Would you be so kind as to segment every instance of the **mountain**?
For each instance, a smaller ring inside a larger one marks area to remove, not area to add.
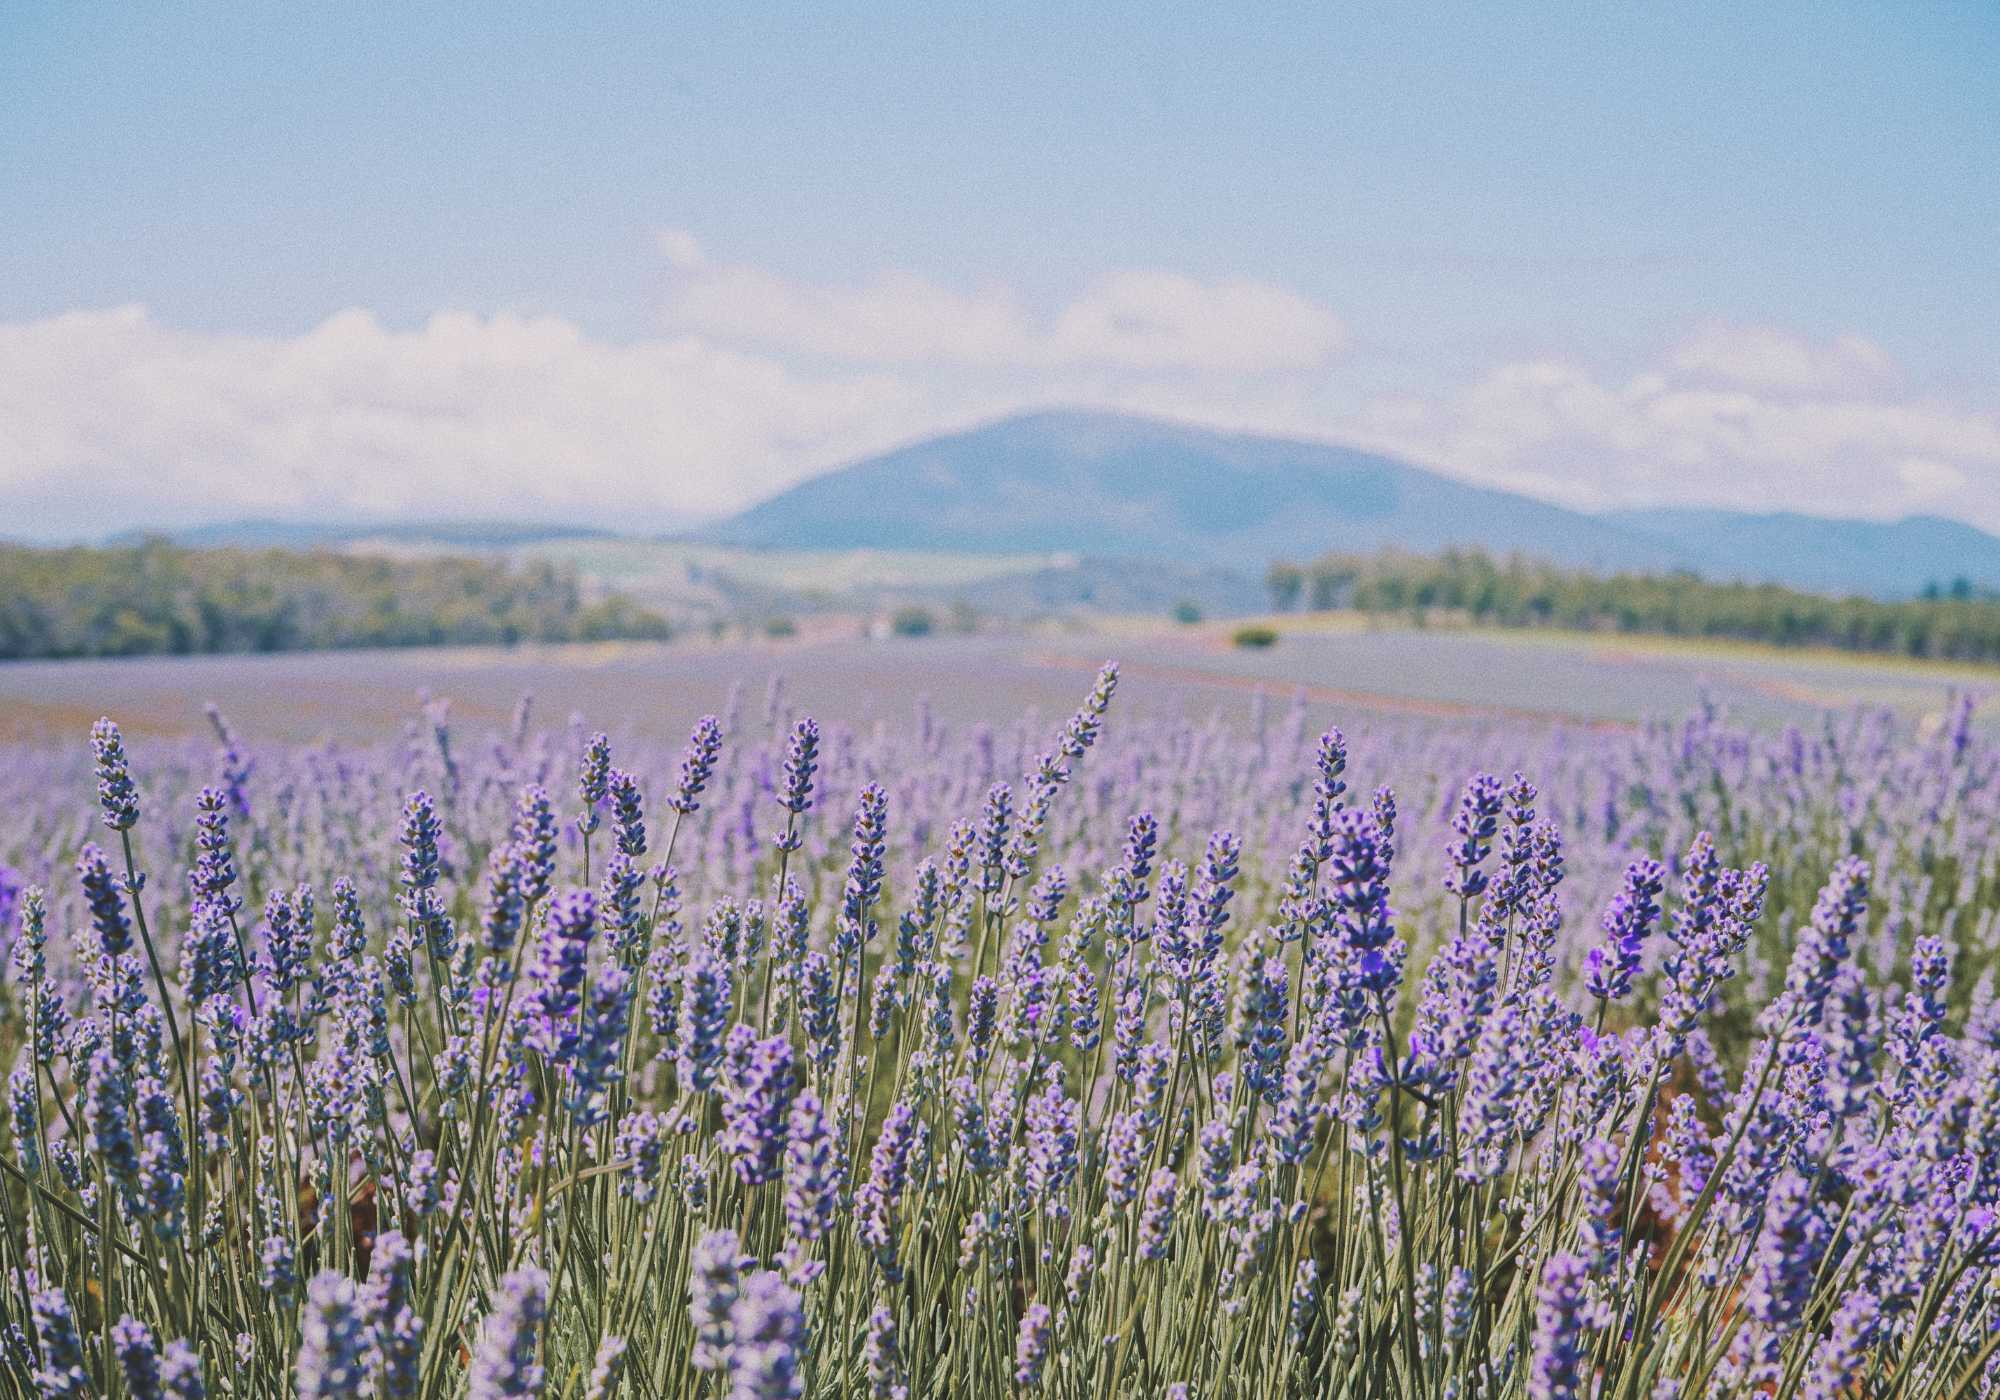
[[[792,549],[916,549],[996,553],[1072,553],[1102,558],[1161,558],[1220,565],[1258,576],[1274,557],[1305,558],[1333,549],[1369,551],[1390,545],[1421,552],[1468,544],[1581,566],[1667,568],[1687,562],[1675,545],[1622,524],[1498,490],[1472,486],[1388,457],[1331,444],[1219,432],[1151,419],[1099,412],[1049,411],[1018,416],[891,451],[807,481],[706,531],[703,537],[725,545]]]
[[[1987,586],[2000,585],[2000,539],[1965,523],[1924,514],[1890,522],[1826,518],[1790,513],[1743,514],[1717,510],[1667,508],[1616,512],[1604,517],[1635,531],[1669,542],[1689,555],[1694,567],[1711,578],[1782,582],[1811,591],[1864,593],[1882,596],[1912,596],[1931,583],[1946,585],[1959,578]]]
[[[1656,509],[1590,514],[1454,479],[1397,459],[1335,444],[1224,432],[1109,412],[1058,410],[1025,414],[909,445],[811,479],[704,532],[713,542],[755,548],[924,550],[993,553],[1070,553],[1093,559],[1163,558],[1257,576],[1273,558],[1303,560],[1333,550],[1365,552],[1391,546],[1420,553],[1467,545],[1603,571],[1693,570],[1716,579],[1780,582],[1808,590],[1902,597],[1961,576],[1983,587],[2000,586],[2000,539],[1955,520],[1920,515],[1892,523],[1697,509]]]

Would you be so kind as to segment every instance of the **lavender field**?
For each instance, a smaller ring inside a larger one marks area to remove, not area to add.
[[[1133,637],[1127,669],[1083,667],[1067,642],[944,642],[906,649],[603,653],[546,665],[478,652],[10,669],[0,776],[0,1047],[11,1075],[0,1153],[0,1303],[8,1387],[34,1395],[968,1397],[1986,1395],[2000,1388],[2000,999],[2000,755],[1973,699],[1913,671],[1656,662],[1469,640],[1457,658],[1389,636],[1293,640],[1269,658]]]

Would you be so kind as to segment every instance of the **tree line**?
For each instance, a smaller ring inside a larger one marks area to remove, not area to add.
[[[1436,555],[1331,553],[1308,563],[1281,561],[1270,566],[1265,583],[1277,611],[1344,609],[1422,621],[1447,615],[1490,626],[1563,629],[1754,641],[1785,647],[1820,646],[1860,652],[1979,662],[2000,662],[2000,596],[1960,579],[1927,587],[1919,598],[1893,601],[1857,596],[1823,596],[1771,584],[1716,582],[1688,572],[1600,574],[1522,558],[1497,558],[1476,550],[1452,550]]]
[[[396,558],[329,551],[188,549],[155,538],[127,547],[39,548],[0,544],[0,659],[122,656],[653,638],[668,636],[668,622],[620,595],[588,597],[573,572],[539,561],[518,566],[474,557]]]

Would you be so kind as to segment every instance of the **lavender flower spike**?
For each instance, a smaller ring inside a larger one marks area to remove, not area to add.
[[[470,1368],[466,1392],[467,1400],[521,1400],[542,1394],[546,1374],[537,1359],[541,1325],[546,1314],[550,1279],[541,1269],[529,1267],[503,1275],[495,1292],[493,1308],[483,1323]]]

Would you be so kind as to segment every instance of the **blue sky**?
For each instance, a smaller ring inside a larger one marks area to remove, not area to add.
[[[504,7],[67,6],[26,4],[0,10],[0,501],[31,535],[74,533],[103,520],[75,505],[83,485],[164,521],[242,514],[517,514],[652,521],[726,509],[866,449],[1033,402],[1086,401],[1379,445],[1457,473],[1592,508],[1662,501],[1791,506],[1878,516],[1925,509],[2000,524],[2000,12],[1988,5],[1316,6],[1018,8],[974,22],[930,6]]]

